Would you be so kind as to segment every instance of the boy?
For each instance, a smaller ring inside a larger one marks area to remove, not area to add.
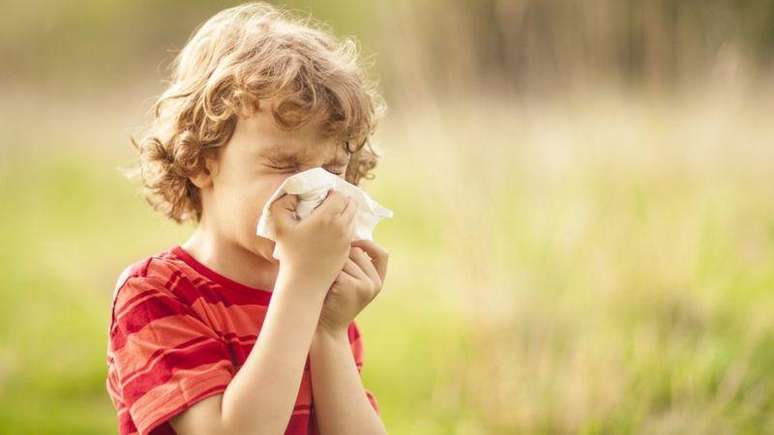
[[[154,105],[155,119],[139,141],[131,140],[140,152],[139,170],[149,204],[177,222],[192,220],[198,225],[188,240],[126,267],[115,286],[109,331],[107,390],[117,410],[120,434],[385,434],[375,397],[362,386],[363,343],[354,318],[380,291],[386,274],[387,252],[370,240],[352,240],[357,204],[333,189],[313,213],[300,221],[294,215],[297,196],[284,195],[270,206],[277,242],[254,235],[262,206],[287,176],[319,165],[356,185],[376,164],[376,155],[365,148],[384,107],[372,84],[364,78],[353,42],[339,41],[310,20],[299,20],[265,3],[250,3],[221,11],[199,27],[176,58],[171,84]],[[276,242],[282,246],[279,261],[271,256]]]

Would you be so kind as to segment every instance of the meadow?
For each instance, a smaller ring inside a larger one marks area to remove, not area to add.
[[[384,156],[366,190],[396,214],[376,227],[375,240],[391,253],[384,291],[359,317],[365,345],[364,384],[375,394],[390,434],[661,434],[774,433],[774,127],[771,123],[774,94],[739,92],[719,86],[689,95],[655,96],[602,89],[559,98],[498,100],[492,96],[419,100],[393,106],[374,139]],[[120,270],[130,262],[184,240],[192,228],[166,221],[143,202],[137,186],[122,178],[117,168],[132,162],[126,125],[137,120],[112,101],[108,120],[97,103],[54,108],[37,119],[38,105],[18,99],[2,107],[4,141],[0,149],[0,368],[0,432],[10,434],[116,434],[115,415],[105,389],[105,355],[111,291]]]

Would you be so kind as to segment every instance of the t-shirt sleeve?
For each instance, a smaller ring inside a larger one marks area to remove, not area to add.
[[[364,350],[362,336],[358,327],[354,320],[350,325],[348,333],[351,347],[352,349],[355,362],[358,372],[362,374],[362,368],[364,360]],[[364,391],[370,403],[378,415],[380,415],[380,411],[375,397],[371,391],[366,388]]]
[[[169,419],[203,399],[223,392],[234,375],[235,370],[226,344],[215,331],[202,321],[198,315],[159,280],[148,277],[131,277],[121,285],[114,297],[109,335],[109,353],[115,368],[117,389],[140,435],[170,433]]]

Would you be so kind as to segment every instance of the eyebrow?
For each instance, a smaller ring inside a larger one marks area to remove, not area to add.
[[[260,154],[275,164],[286,164],[292,166],[299,166],[307,162],[309,160],[300,158],[296,153],[288,153],[279,149],[275,148],[263,152]],[[349,163],[349,157],[339,155],[336,157],[323,164],[323,166],[343,166]]]

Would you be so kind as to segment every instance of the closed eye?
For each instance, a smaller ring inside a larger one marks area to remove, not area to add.
[[[285,166],[287,167],[268,165],[270,168],[282,171],[291,171],[295,172],[299,171],[299,167],[295,166]],[[343,175],[345,171],[336,171],[332,169],[328,168],[324,168],[333,174],[339,176]]]
[[[334,174],[338,176],[343,175],[343,171],[339,172],[333,170],[328,168],[325,169]]]
[[[290,171],[294,172],[298,170],[298,168],[294,167],[278,167],[269,165],[268,167],[282,172],[290,172]]]

